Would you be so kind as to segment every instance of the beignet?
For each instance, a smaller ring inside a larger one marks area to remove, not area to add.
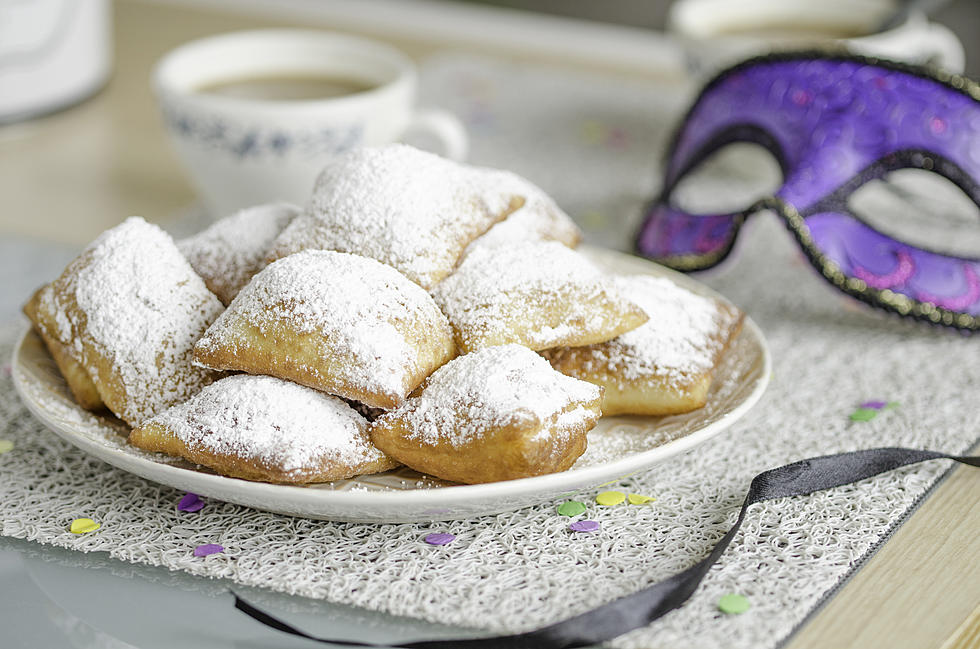
[[[39,314],[39,305],[42,300],[51,300],[51,285],[46,285],[36,291],[24,306],[23,311],[32,323],[34,329],[42,339],[77,403],[83,408],[94,411],[104,409],[105,405],[99,395],[95,385],[81,363],[72,353],[71,341],[62,342],[44,325]]]
[[[213,293],[227,306],[252,277],[266,265],[269,248],[277,236],[300,211],[298,207],[284,203],[257,206],[245,209],[219,220],[206,229],[192,236],[177,242],[177,246]]]
[[[422,380],[454,355],[451,329],[429,295],[394,269],[371,259],[341,252],[307,250],[272,263],[254,277],[198,342],[194,353],[195,361],[206,367],[273,375],[381,409],[397,406]]]
[[[191,365],[193,345],[223,309],[221,304],[187,262],[167,233],[135,216],[102,234],[51,284],[51,294],[42,294],[38,304],[38,319],[65,344],[72,358],[81,364],[106,406],[132,427],[172,405],[185,400],[219,376],[215,372]]]
[[[452,325],[457,345],[463,353],[490,346],[517,343],[536,351],[564,345],[578,346],[606,341],[635,328],[647,320],[646,313],[609,287],[605,276],[582,255],[555,241],[517,243],[509,246],[482,246],[474,248],[451,275],[433,289],[432,295]]]
[[[464,251],[464,257],[477,247],[507,245],[528,241],[557,241],[573,249],[581,242],[581,231],[571,218],[549,197],[542,192],[526,199],[525,203],[506,218],[492,226],[486,233],[473,240]]]
[[[368,422],[341,400],[309,388],[268,376],[234,375],[212,383],[186,402],[172,407],[147,421],[132,431],[129,442],[144,450],[168,453],[208,467],[226,476],[277,483],[311,483],[342,479],[391,469],[398,465],[370,443],[367,431]]]
[[[647,323],[608,342],[582,347],[565,347],[542,352],[555,368],[563,373],[601,386],[605,389],[602,406],[603,415],[627,414],[660,415],[683,413],[702,407],[705,403],[715,369],[726,347],[740,330],[743,314],[732,306],[712,298],[700,296],[678,286],[668,279],[648,276],[623,276],[612,279],[616,288],[645,310],[649,317]]]
[[[438,370],[424,382],[419,391],[398,408],[382,415],[369,427],[372,441],[386,453],[413,469],[447,480],[466,483],[480,483],[521,478],[566,470],[586,449],[588,432],[600,417],[601,388],[565,376],[553,370],[545,360],[519,344],[486,348],[457,358]]]
[[[526,197],[540,194],[541,190],[511,172],[467,166],[401,144],[378,148],[356,149],[320,173],[308,208],[285,229],[272,246],[269,258],[277,259],[305,249],[333,250],[366,256],[394,267],[411,280],[428,289],[449,274],[468,243],[524,204]]]

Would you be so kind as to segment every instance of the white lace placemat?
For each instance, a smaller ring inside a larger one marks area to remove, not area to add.
[[[81,453],[36,423],[14,395],[8,364],[0,374],[0,438],[13,441],[13,449],[0,455],[0,534],[200,575],[434,621],[504,632],[523,630],[565,618],[659,580],[698,561],[732,524],[751,477],[762,470],[808,456],[879,446],[910,446],[959,453],[973,445],[980,424],[977,340],[869,311],[834,292],[813,273],[779,223],[761,216],[743,235],[743,242],[724,274],[706,279],[759,322],[772,348],[775,375],[767,395],[745,420],[690,454],[612,487],[657,498],[646,506],[589,507],[588,516],[603,524],[599,534],[571,534],[551,503],[499,516],[450,523],[386,525],[332,523],[279,516],[213,501],[197,514],[177,511],[180,493],[112,468]],[[426,98],[461,112],[474,135],[473,160],[484,164],[510,166],[540,182],[588,228],[592,242],[626,245],[639,207],[658,183],[655,173],[666,129],[682,101],[658,88],[478,60],[442,59],[430,62],[423,77]],[[783,499],[754,506],[734,543],[685,607],[611,643],[615,647],[776,647],[920,499],[948,468],[946,460],[911,467],[806,498]],[[717,611],[718,597],[732,591],[748,597],[752,608],[742,615],[726,616]],[[897,402],[869,422],[854,422],[848,417],[860,403],[871,400]],[[84,515],[103,524],[97,532],[76,537],[66,530],[70,521]],[[455,533],[456,541],[441,548],[425,544],[422,537],[433,531]],[[204,543],[220,543],[227,551],[201,559],[192,550]],[[8,359],[16,327],[0,331],[0,354]]]

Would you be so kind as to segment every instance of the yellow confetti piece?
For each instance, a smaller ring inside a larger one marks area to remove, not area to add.
[[[10,440],[4,439],[0,439],[0,454],[6,453],[14,449],[14,443]]]
[[[580,127],[580,132],[583,139],[590,144],[594,144],[598,143],[605,137],[607,129],[604,124],[596,120],[585,120]]]
[[[622,503],[626,499],[626,495],[622,492],[618,491],[605,491],[600,493],[596,497],[596,501],[599,505],[608,506],[613,506]]]
[[[603,213],[596,211],[587,211],[581,215],[584,225],[589,228],[596,229],[604,227],[609,223],[609,218]]]
[[[72,534],[83,534],[99,530],[102,525],[89,518],[79,518],[72,521],[69,530]]]
[[[628,500],[629,504],[636,505],[642,505],[656,500],[655,498],[647,496],[636,494],[628,494]]]

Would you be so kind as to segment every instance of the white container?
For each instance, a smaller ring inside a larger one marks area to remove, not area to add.
[[[108,79],[111,65],[111,16],[108,0],[0,0],[0,122],[10,122],[52,112],[79,102],[98,91]]]
[[[230,33],[187,43],[167,54],[154,69],[153,84],[174,149],[210,212],[218,217],[252,205],[283,201],[301,205],[307,202],[318,174],[327,164],[354,147],[389,144],[412,132],[424,133],[439,142],[447,158],[460,159],[466,155],[467,139],[464,128],[454,116],[441,110],[416,109],[417,70],[410,58],[383,43],[327,31],[282,29]],[[257,77],[288,77],[296,74],[345,78],[368,83],[370,90],[334,97],[283,100],[214,95],[200,90],[207,85]]]

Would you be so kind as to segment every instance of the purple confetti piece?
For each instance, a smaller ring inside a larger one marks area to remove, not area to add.
[[[596,531],[600,528],[600,524],[596,521],[590,520],[583,520],[574,522],[569,525],[569,530],[576,532],[591,532]]]
[[[887,406],[887,402],[883,401],[869,401],[861,404],[859,407],[868,409],[881,410]]]
[[[456,539],[455,535],[448,533],[432,533],[425,536],[424,541],[431,545],[441,546],[450,543]]]
[[[196,547],[193,552],[195,557],[205,557],[214,554],[223,553],[225,549],[223,546],[216,544],[203,544]]]
[[[205,502],[197,495],[193,493],[186,493],[178,504],[177,510],[187,512],[196,512],[201,510],[205,506]]]

